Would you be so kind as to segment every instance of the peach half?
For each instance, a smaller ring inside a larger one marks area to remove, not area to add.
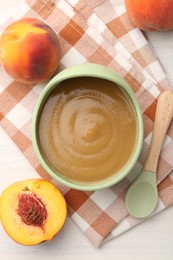
[[[30,18],[23,18],[12,23],[4,30],[1,36],[0,41],[0,60],[2,65],[7,73],[14,79],[19,82],[33,84],[42,82],[50,78],[56,71],[59,65],[60,55],[60,46],[59,41],[55,32],[49,25],[42,21],[38,19]]]
[[[14,183],[7,187],[2,193],[0,200],[0,218],[4,229],[9,236],[15,241],[20,244],[29,246],[37,244],[48,240],[52,240],[54,236],[58,233],[64,224],[66,219],[67,211],[66,203],[64,197],[60,192],[51,182],[41,179],[27,179],[27,180]]]

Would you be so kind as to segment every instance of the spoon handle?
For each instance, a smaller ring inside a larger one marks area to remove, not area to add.
[[[152,137],[150,146],[148,154],[144,165],[144,169],[151,172],[156,172],[157,168],[158,161],[162,145],[167,131],[173,116],[173,91],[169,90],[165,91],[159,96],[156,111],[154,125]]]

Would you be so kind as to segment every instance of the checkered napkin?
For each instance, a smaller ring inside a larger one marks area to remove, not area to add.
[[[153,54],[144,36],[140,30],[134,27],[128,18],[122,1],[89,0],[26,0],[21,6],[19,12],[12,17],[10,17],[0,26],[0,30],[3,31],[7,25],[17,19],[24,17],[34,17],[45,20],[57,33],[61,46],[61,53],[60,70],[70,66],[87,62],[102,64],[117,72],[129,83],[137,98],[143,115],[144,125],[144,141],[142,151],[139,159],[134,168],[127,178],[111,188],[90,192],[86,192],[70,189],[50,178],[39,163],[34,152],[31,139],[31,124],[32,116],[35,104],[39,96],[46,84],[28,85],[22,84],[12,80],[0,66],[0,114],[1,124],[11,138],[41,177],[52,181],[63,193],[67,202],[69,215],[76,224],[95,246],[97,247],[131,228],[139,223],[140,221],[128,215],[124,201],[127,189],[131,183],[139,173],[144,162],[150,143],[157,100],[160,93],[171,87],[164,72],[155,56]],[[159,197],[158,206],[154,213],[155,214],[173,204],[173,123],[171,123],[164,143],[159,162],[158,169],[158,181]]]

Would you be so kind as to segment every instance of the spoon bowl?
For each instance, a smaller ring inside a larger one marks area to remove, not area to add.
[[[128,196],[126,198],[126,203],[127,209],[130,215],[132,215],[135,217],[139,218],[143,218],[149,215],[153,210],[156,207],[158,199],[158,194],[156,182],[156,174],[148,171],[142,170],[138,178],[132,185],[128,192]]]

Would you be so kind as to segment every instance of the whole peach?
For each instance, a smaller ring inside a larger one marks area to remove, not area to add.
[[[125,0],[125,4],[127,12],[130,18],[135,25],[139,28],[145,31],[154,31],[152,30],[167,31],[173,29],[173,0]]]
[[[24,18],[10,24],[4,31],[1,36],[0,43],[0,57],[1,63],[6,71],[11,77],[20,82],[27,83],[38,83],[44,81],[48,79],[54,74],[58,67],[60,58],[60,47],[59,42],[57,36],[55,32],[49,25],[42,21],[38,19],[30,18]]]

